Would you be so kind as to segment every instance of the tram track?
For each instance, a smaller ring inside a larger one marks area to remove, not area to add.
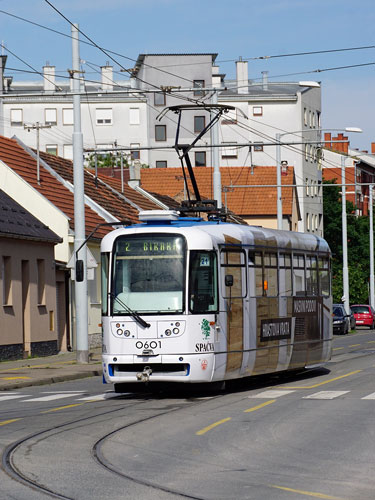
[[[36,492],[42,493],[51,498],[63,500],[77,500],[79,496],[69,496],[59,492],[26,474],[20,467],[15,464],[14,457],[17,451],[22,445],[26,445],[30,441],[37,439],[36,445],[40,442],[40,438],[47,439],[68,428],[67,430],[73,430],[90,420],[118,412],[124,411],[124,408],[114,409],[110,409],[91,416],[87,416],[56,425],[50,427],[31,434],[12,443],[6,447],[2,455],[1,463],[1,467],[6,474],[14,480],[30,488]],[[107,460],[102,452],[102,446],[106,440],[112,437],[117,433],[174,412],[178,412],[187,408],[186,404],[180,405],[172,403],[168,409],[140,419],[135,417],[137,419],[109,432],[97,439],[90,451],[91,455],[97,464],[105,470],[119,477],[148,488],[180,497],[196,500],[204,500],[204,498],[195,496],[144,480],[139,479],[118,470]],[[189,401],[190,406],[204,404],[207,400],[201,401]],[[133,408],[145,403],[143,401],[130,406]],[[28,446],[28,453],[32,450],[33,444]],[[221,394],[212,397],[219,398],[225,396]],[[146,401],[154,401],[155,399],[151,397]],[[125,409],[129,409],[128,405]]]

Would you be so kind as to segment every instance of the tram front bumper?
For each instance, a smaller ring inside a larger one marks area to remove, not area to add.
[[[171,355],[161,355],[148,357],[132,355],[121,355],[113,356],[107,354],[102,356],[103,366],[103,373],[105,382],[110,383],[143,382],[174,382],[191,383],[208,382],[212,381],[214,370],[214,353],[205,354]],[[148,375],[146,377],[141,377],[142,372]]]

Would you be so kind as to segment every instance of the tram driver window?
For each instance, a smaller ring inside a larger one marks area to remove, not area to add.
[[[292,296],[292,272],[291,259],[291,255],[282,253],[279,257],[279,292],[281,296]]]
[[[306,287],[307,295],[318,295],[318,273],[317,258],[314,256],[306,256]]]
[[[217,285],[217,260],[215,252],[203,251],[191,251],[190,256],[189,289],[189,310],[194,313],[215,312],[218,308]]]

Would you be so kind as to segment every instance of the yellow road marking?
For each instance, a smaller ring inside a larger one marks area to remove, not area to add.
[[[333,351],[337,350],[341,350],[345,348],[343,347],[339,347],[337,348],[333,348]]]
[[[354,347],[362,345],[360,344],[354,344],[352,345],[348,346],[350,347]]]
[[[20,418],[15,418],[17,419],[12,419],[4,421],[0,421],[0,426],[6,425],[17,421],[22,419]]]
[[[9,380],[26,379],[31,379],[31,377],[25,376],[18,376],[14,377],[0,377],[1,380]]]
[[[77,404],[72,404],[51,409],[41,412],[42,413],[47,413],[61,410],[78,406],[85,404],[86,403],[75,403]]]
[[[375,341],[367,341],[367,343],[375,343]]]
[[[363,370],[357,370],[347,374],[330,379],[313,385],[307,386],[292,386],[284,387],[286,389],[309,389],[318,387],[343,378],[356,374],[362,371]],[[281,385],[280,389],[284,388],[282,386]]]
[[[196,432],[196,435],[202,435],[209,431],[210,430],[232,419],[230,418],[232,417],[228,417],[212,424]]]
[[[281,489],[282,490],[300,494],[303,495],[329,500],[344,500],[341,498],[337,497],[314,492],[307,491],[289,488],[275,485],[269,485],[273,488]]]
[[[261,404],[246,410],[243,411],[246,412],[252,412],[262,408],[266,406],[275,402],[277,400],[273,399],[265,402]]]

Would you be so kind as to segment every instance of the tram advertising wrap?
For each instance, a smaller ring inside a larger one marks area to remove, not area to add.
[[[291,232],[179,216],[173,211],[140,212],[141,223],[112,231],[102,239],[102,274],[103,372],[105,383],[115,383],[115,391],[124,391],[128,384],[162,382],[203,383],[300,368],[323,363],[330,359],[332,347],[332,306],[330,274],[330,251],[327,243],[316,235]]]

